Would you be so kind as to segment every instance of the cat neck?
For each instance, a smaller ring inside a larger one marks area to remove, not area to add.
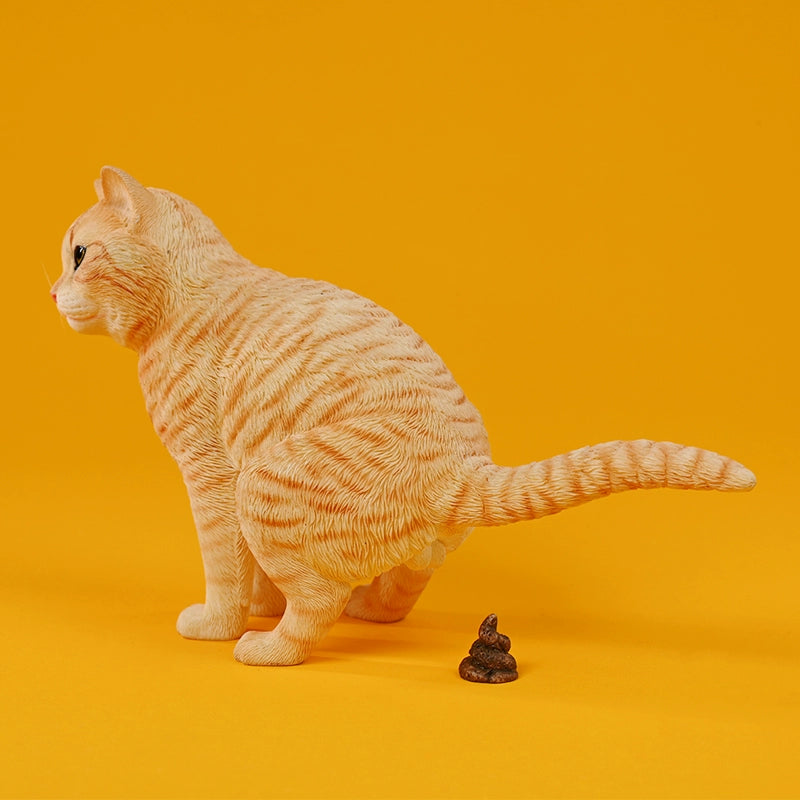
[[[202,273],[184,277],[179,286],[174,287],[168,292],[169,296],[160,313],[156,314],[124,344],[139,353],[140,358],[149,358],[154,353],[169,353],[175,359],[197,348],[211,350],[224,345],[226,330],[225,319],[230,310],[257,293],[269,297],[269,287],[287,280],[286,276],[272,270],[258,267],[234,252],[234,257],[206,264]]]

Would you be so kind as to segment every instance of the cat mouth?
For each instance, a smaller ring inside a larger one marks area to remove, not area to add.
[[[82,312],[78,311],[73,312],[63,311],[64,317],[69,321],[83,322],[92,319],[97,316],[95,313],[86,311]]]
[[[80,324],[87,323],[97,318],[97,314],[83,312],[85,313],[64,314],[65,318],[68,323],[72,325],[73,323]]]

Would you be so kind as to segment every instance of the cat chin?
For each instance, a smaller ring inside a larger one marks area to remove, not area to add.
[[[69,326],[76,332],[87,334],[106,334],[105,328],[102,324],[97,315],[76,317],[67,316],[66,319]]]

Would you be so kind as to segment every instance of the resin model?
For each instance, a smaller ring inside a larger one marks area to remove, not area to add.
[[[434,570],[475,526],[493,526],[542,517],[618,491],[641,488],[747,490],[755,484],[753,473],[731,459],[694,447],[645,440],[609,442],[518,467],[495,466],[481,418],[435,353],[420,336],[385,309],[356,294],[319,281],[293,278],[256,266],[237,253],[198,207],[168,191],[146,188],[120,170],[105,167],[96,185],[99,201],[70,226],[63,243],[63,273],[51,291],[59,310],[77,332],[104,334],[139,353],[139,379],[155,430],[181,469],[187,487],[202,552],[206,581],[206,603],[187,607],[178,617],[177,630],[188,639],[239,639],[233,654],[240,662],[257,665],[301,663],[341,613],[378,622],[398,621],[409,612]],[[283,615],[274,631],[245,631],[249,615]]]
[[[468,655],[459,663],[459,675],[465,680],[472,682],[494,684],[511,682],[519,677],[516,660],[510,653],[511,643],[509,637],[497,631],[498,620],[496,614],[491,614],[480,624],[478,639],[473,642]]]

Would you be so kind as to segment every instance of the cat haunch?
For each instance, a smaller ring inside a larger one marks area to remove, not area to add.
[[[476,525],[498,525],[548,515],[616,491],[659,487],[746,491],[756,484],[752,473],[731,459],[692,447],[646,441],[606,443],[512,469],[493,464],[483,420],[427,343],[391,313],[364,298],[324,282],[293,278],[256,266],[239,255],[195,205],[167,191],[146,188],[120,170],[105,167],[95,185],[99,200],[69,228],[63,243],[63,273],[51,291],[59,310],[75,331],[107,335],[139,353],[139,376],[147,408],[157,433],[181,469],[188,490],[204,562],[206,603],[188,607],[178,617],[177,630],[188,639],[239,639],[233,655],[246,664],[295,664],[303,661],[341,613],[374,621],[396,621],[408,614],[433,571]],[[250,614],[283,616],[274,631],[245,631]]]

